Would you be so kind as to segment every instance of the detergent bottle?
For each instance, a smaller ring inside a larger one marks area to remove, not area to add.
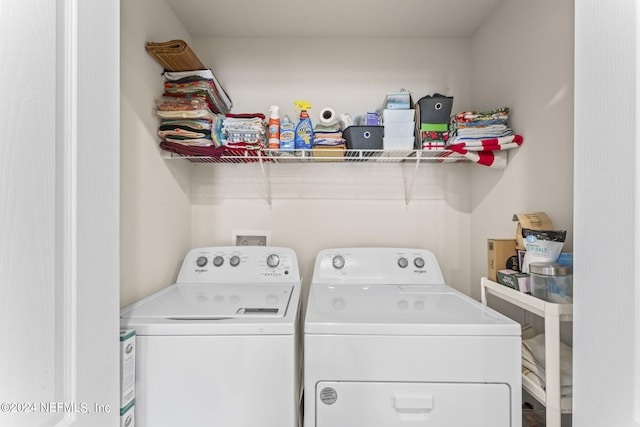
[[[268,135],[268,149],[280,149],[280,129],[279,106],[271,106],[269,110]]]
[[[295,124],[291,120],[288,115],[285,115],[280,123],[280,150],[287,151],[293,151],[295,148]]]
[[[295,101],[296,110],[300,109],[300,118],[295,130],[295,149],[311,149],[313,142],[313,126],[307,110],[311,108],[310,102],[302,101]]]

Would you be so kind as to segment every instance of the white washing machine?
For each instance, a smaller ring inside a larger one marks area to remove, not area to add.
[[[519,324],[446,285],[436,258],[430,251],[418,249],[349,248],[322,250],[317,257],[309,294],[304,330],[305,359],[304,364],[304,427],[407,427],[420,426],[439,427],[462,426],[495,427],[521,427],[521,329]]]
[[[176,283],[124,309],[121,314],[121,328],[136,329],[136,427],[212,427],[298,427],[301,396],[301,367],[297,327],[301,282],[296,255],[291,249],[274,247],[205,247],[191,250],[183,261]]]

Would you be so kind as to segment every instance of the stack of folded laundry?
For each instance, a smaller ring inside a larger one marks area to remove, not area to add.
[[[164,75],[165,79],[164,90],[164,97],[189,98],[202,98],[207,104],[213,113],[227,114],[231,109],[232,103],[229,97],[217,80],[210,69],[176,72],[165,71]]]
[[[337,123],[330,125],[317,124],[314,129],[314,136],[313,143],[314,157],[339,157],[344,156],[345,144],[345,140],[343,137],[340,123],[338,121]]]
[[[265,115],[260,113],[252,114],[235,114],[227,113],[222,128],[223,135],[225,136],[225,144],[228,150],[239,150],[256,151],[265,148],[267,137],[267,125],[265,121]]]
[[[159,146],[164,150],[184,155],[195,155],[214,156],[224,144],[224,138],[221,131],[224,116],[231,108],[232,102],[213,74],[209,69],[188,71],[165,71],[164,92],[162,98],[156,101],[159,116],[163,118],[157,134],[162,140]]]
[[[480,164],[496,168],[504,168],[506,164],[506,150],[520,146],[523,141],[522,136],[516,134],[508,125],[509,109],[505,107],[483,112],[467,111],[456,114],[451,119],[449,127],[449,139],[447,143],[449,149],[464,156],[469,159]]]
[[[156,101],[157,113],[162,120],[158,130],[158,135],[161,139],[160,147],[164,150],[184,155],[213,155],[217,147],[221,147],[223,143],[221,131],[223,115],[213,113],[206,100],[198,97],[192,98],[184,98],[162,97]]]
[[[528,378],[543,389],[546,389],[545,376],[545,334],[540,334],[530,338],[522,340],[522,371],[524,376]],[[561,396],[572,396],[572,348],[560,341],[560,384],[561,388],[560,392]]]

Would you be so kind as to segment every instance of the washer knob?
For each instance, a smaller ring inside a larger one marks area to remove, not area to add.
[[[397,262],[399,267],[404,268],[406,268],[408,265],[408,260],[404,257],[400,257]]]
[[[213,260],[213,262],[214,266],[219,267],[223,264],[224,260],[225,259],[221,256],[215,256]]]
[[[198,267],[204,267],[207,263],[208,261],[206,257],[205,256],[201,256],[197,258],[196,263]]]
[[[275,254],[272,254],[267,257],[267,265],[272,268],[274,268],[278,266],[280,262],[279,256]]]
[[[333,257],[332,262],[333,267],[337,269],[341,269],[343,268],[345,264],[345,260],[343,256],[339,255],[337,255]]]
[[[234,267],[238,266],[240,262],[240,258],[239,257],[234,255],[230,258],[230,262],[229,260],[231,266]]]
[[[423,258],[421,257],[419,257],[414,259],[414,263],[415,267],[419,268],[423,268],[425,266],[425,262]]]

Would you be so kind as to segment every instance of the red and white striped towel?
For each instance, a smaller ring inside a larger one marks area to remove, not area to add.
[[[522,136],[516,134],[505,137],[480,139],[465,139],[456,137],[451,140],[451,144],[447,148],[466,157],[468,159],[479,164],[495,168],[502,169],[506,167],[507,159],[506,150],[520,146],[523,141]]]

